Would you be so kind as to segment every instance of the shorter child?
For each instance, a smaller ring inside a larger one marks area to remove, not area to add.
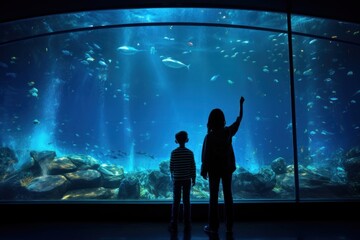
[[[177,231],[179,211],[181,196],[182,193],[183,208],[184,230],[188,232],[191,228],[191,216],[190,193],[191,187],[195,185],[196,173],[196,168],[195,164],[194,155],[192,151],[185,147],[185,145],[188,141],[188,135],[186,131],[181,131],[175,134],[175,142],[179,144],[179,146],[171,152],[170,165],[170,170],[171,176],[173,183],[173,201],[172,208],[171,221],[169,227],[169,231]]]

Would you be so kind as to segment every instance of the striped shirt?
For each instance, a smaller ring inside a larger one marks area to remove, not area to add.
[[[171,152],[170,165],[170,171],[174,180],[186,180],[191,179],[195,182],[196,172],[196,168],[195,164],[194,155],[192,151],[185,147],[178,147]]]

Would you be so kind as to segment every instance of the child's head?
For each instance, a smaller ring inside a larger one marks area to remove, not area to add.
[[[214,108],[210,113],[208,119],[207,127],[209,132],[212,130],[216,130],[220,129],[224,127],[226,123],[224,114],[222,110],[218,108]]]
[[[177,133],[176,133],[175,137],[176,141],[175,142],[179,144],[186,144],[184,143],[188,142],[188,135],[186,131],[181,131]]]

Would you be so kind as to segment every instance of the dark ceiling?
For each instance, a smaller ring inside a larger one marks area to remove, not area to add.
[[[359,9],[356,5],[356,0],[343,0],[339,1],[323,0],[170,0],[166,1],[162,0],[75,0],[49,0],[45,1],[41,0],[26,1],[22,0],[4,0],[0,6],[0,22],[53,14],[105,9],[138,8],[165,7],[188,7],[233,8],[282,12],[287,12],[304,15],[326,18],[330,18],[338,20],[360,23],[360,13]]]

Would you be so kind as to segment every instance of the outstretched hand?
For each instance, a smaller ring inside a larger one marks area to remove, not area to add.
[[[240,101],[241,106],[243,104],[245,100],[243,96],[241,96]]]

